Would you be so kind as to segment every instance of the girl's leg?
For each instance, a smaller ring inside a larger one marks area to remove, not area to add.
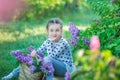
[[[13,69],[13,71],[6,76],[1,79],[3,80],[7,80],[11,79],[16,76],[18,76],[20,71],[20,67],[18,66],[17,68]]]
[[[18,66],[18,67],[14,69],[11,73],[15,76],[18,76],[20,71],[20,66]]]
[[[53,72],[55,73],[51,75],[48,75],[46,78],[46,80],[53,80],[54,75],[53,77],[53,75],[55,74],[55,76],[62,77],[64,77],[67,70],[66,69],[66,65],[63,63],[53,58],[49,57],[45,57],[45,61],[46,61],[50,62],[48,61],[52,62],[53,66],[55,71]]]
[[[54,74],[56,75],[54,76],[63,77],[64,77],[67,70],[66,69],[66,65],[63,63],[57,60],[52,58],[52,63],[55,70]]]

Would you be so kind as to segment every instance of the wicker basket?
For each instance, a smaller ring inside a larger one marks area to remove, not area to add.
[[[20,69],[19,80],[45,80],[44,74],[42,72],[38,72],[31,74],[29,68],[26,64],[22,63],[20,66]]]

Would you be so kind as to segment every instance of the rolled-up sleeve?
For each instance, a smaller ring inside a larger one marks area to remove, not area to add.
[[[42,53],[43,53],[44,50],[45,52],[46,48],[47,41],[44,41],[42,45],[38,48],[37,53],[38,55]]]

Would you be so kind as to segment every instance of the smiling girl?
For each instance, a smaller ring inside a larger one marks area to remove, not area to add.
[[[72,55],[70,47],[67,41],[63,38],[62,34],[63,30],[63,26],[62,21],[58,18],[53,18],[49,20],[47,24],[46,29],[48,35],[48,39],[44,41],[42,45],[39,47],[37,51],[33,51],[31,54],[32,57],[34,57],[40,54],[41,53],[43,53],[43,51],[47,51],[47,53],[48,55],[44,58],[45,62],[51,62],[53,66],[54,70],[54,73],[51,74],[46,76],[46,80],[53,80],[54,78],[54,76],[63,77],[65,76],[65,74],[67,71],[72,72],[74,68]],[[13,77],[17,74],[18,75],[20,70],[19,66],[18,68],[14,69],[9,75],[4,77],[3,80],[11,79]]]

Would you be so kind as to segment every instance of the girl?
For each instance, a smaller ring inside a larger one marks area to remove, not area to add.
[[[34,57],[38,54],[46,50],[48,54],[45,58],[44,60],[47,62],[51,62],[53,66],[54,70],[54,73],[50,75],[48,75],[46,76],[46,80],[53,80],[54,76],[55,74],[55,76],[64,77],[64,76],[67,71],[72,72],[74,68],[72,55],[69,44],[68,43],[63,37],[62,35],[63,29],[62,30],[63,26],[63,25],[60,19],[56,18],[53,18],[49,20],[46,27],[47,32],[48,36],[48,39],[44,41],[44,43],[39,47],[37,51],[33,51],[31,54],[32,57]],[[19,67],[15,69],[9,74],[9,75],[2,78],[2,80],[5,80],[10,79],[15,76],[19,74],[20,69]]]

